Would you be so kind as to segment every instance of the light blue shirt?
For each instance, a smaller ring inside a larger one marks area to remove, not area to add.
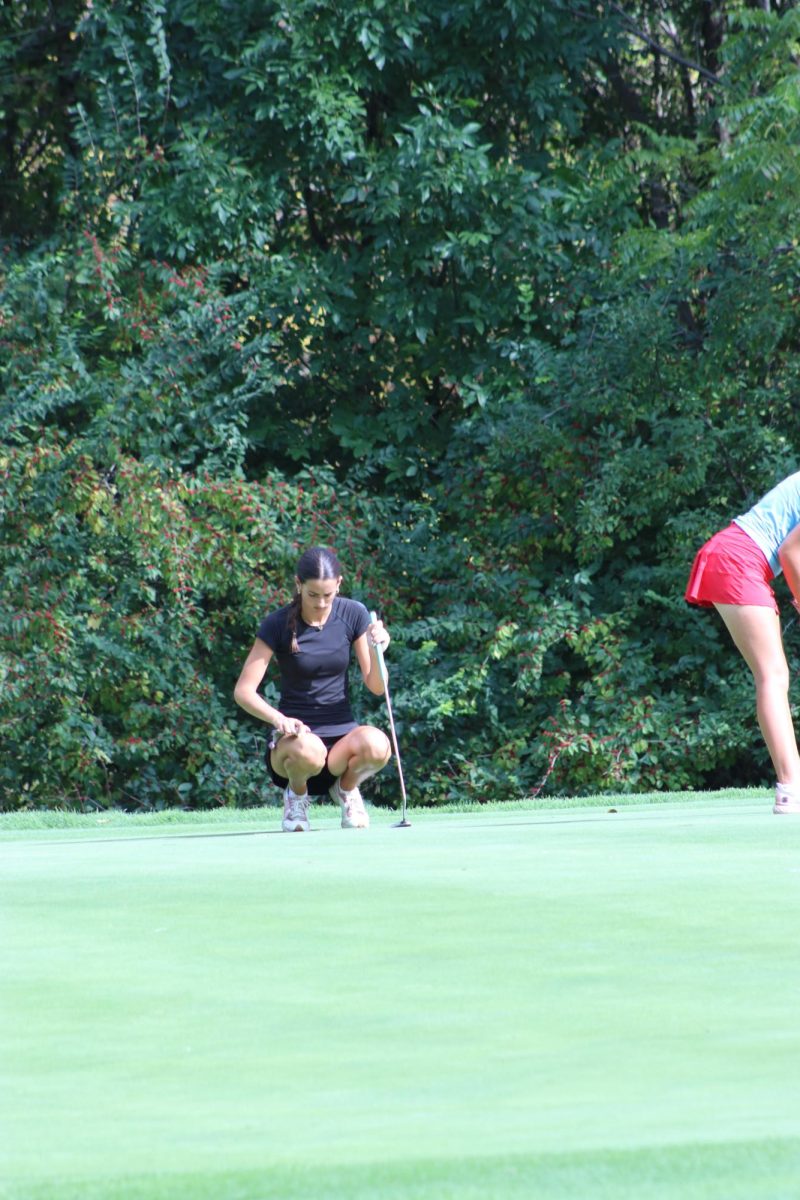
[[[789,476],[771,490],[746,513],[734,518],[734,522],[748,534],[764,553],[775,576],[781,573],[778,551],[788,535],[800,522],[800,471]]]

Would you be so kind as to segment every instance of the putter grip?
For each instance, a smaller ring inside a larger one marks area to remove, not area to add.
[[[375,648],[381,678],[385,685],[387,681],[386,671],[382,646],[376,644]],[[374,623],[377,619],[377,615],[374,610],[370,612],[370,620]]]

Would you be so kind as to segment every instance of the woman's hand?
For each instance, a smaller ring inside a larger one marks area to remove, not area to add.
[[[385,651],[391,640],[388,632],[379,618],[368,626],[367,632],[369,644],[375,647],[379,647]]]
[[[280,723],[276,726],[278,733],[282,736],[287,736],[292,737],[311,732],[309,727],[298,718],[286,717],[281,715]]]

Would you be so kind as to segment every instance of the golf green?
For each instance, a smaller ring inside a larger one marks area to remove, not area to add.
[[[311,834],[277,834],[277,813],[221,824],[23,831],[0,828],[0,931],[4,974],[0,1018],[0,1196],[7,1200],[413,1200],[674,1198],[682,1200],[797,1200],[800,1179],[800,819],[771,816],[769,799],[750,795],[682,804],[417,814],[409,830],[392,829],[389,814],[374,814],[370,831],[342,831],[329,808],[313,812]]]

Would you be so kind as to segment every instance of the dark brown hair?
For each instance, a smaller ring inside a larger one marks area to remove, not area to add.
[[[333,551],[324,547],[312,547],[305,551],[298,561],[295,568],[295,577],[303,583],[309,580],[326,579],[337,579],[343,575],[340,563]],[[287,627],[291,634],[291,652],[296,655],[299,651],[296,635],[297,621],[300,615],[302,602],[300,591],[298,588],[289,607],[287,618]]]

